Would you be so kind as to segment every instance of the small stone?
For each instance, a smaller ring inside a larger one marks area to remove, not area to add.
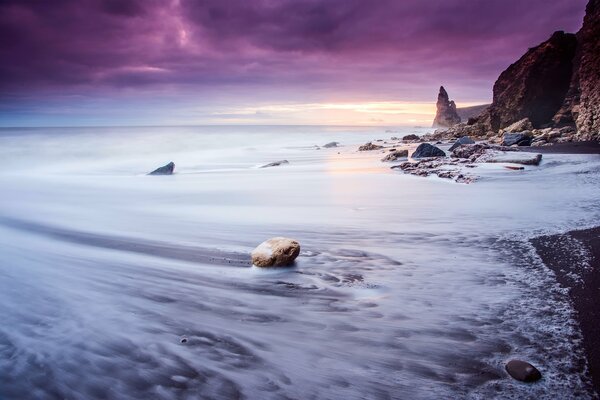
[[[187,337],[183,337],[180,339],[180,343],[187,343],[188,340]]]
[[[175,164],[172,162],[170,162],[166,165],[158,168],[148,174],[149,175],[172,175],[174,170]]]
[[[521,166],[504,166],[504,168],[511,170],[524,170],[525,168]]]
[[[276,237],[265,241],[254,249],[251,254],[253,266],[262,267],[277,267],[291,265],[299,254],[300,252],[300,244],[295,240],[283,237]]]
[[[507,372],[515,379],[524,382],[534,382],[542,378],[542,376],[539,370],[529,363],[524,361],[518,360],[510,360],[505,367]]]
[[[280,166],[284,164],[289,164],[289,161],[285,160],[281,160],[279,161],[273,162],[262,166],[259,168],[265,168],[277,166]]]

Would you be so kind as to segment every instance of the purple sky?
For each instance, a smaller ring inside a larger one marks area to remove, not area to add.
[[[373,106],[361,111],[359,123],[401,123],[403,103],[434,103],[440,83],[459,104],[489,102],[493,83],[499,73],[529,48],[548,38],[554,30],[576,31],[581,26],[586,0],[149,0],[0,0],[0,125],[100,125],[150,123],[273,123],[338,122],[344,120],[344,107],[323,108],[319,105],[390,103],[382,114]],[[327,118],[330,109],[337,119]]]

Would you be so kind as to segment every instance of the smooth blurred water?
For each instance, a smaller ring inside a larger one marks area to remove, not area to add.
[[[475,169],[483,177],[475,184],[463,185],[436,178],[418,178],[390,170],[377,152],[357,153],[358,143],[428,130],[337,127],[160,127],[152,128],[88,128],[0,130],[0,320],[0,399],[196,398],[302,399],[593,398],[579,337],[566,292],[560,289],[527,242],[528,237],[599,224],[600,155],[545,155],[541,166],[513,172],[494,164]],[[267,272],[245,266],[248,253],[264,239],[282,235],[299,239],[303,250],[295,268]],[[511,358],[526,358],[543,370],[544,380],[533,385],[518,384],[504,372],[504,362]],[[174,160],[175,176],[146,176],[147,172]],[[238,264],[206,262],[207,253],[242,258]],[[262,169],[258,166],[287,158],[289,165]],[[340,148],[315,148],[333,140],[342,143]]]

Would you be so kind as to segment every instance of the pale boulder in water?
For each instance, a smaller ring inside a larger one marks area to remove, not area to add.
[[[278,267],[291,265],[299,254],[300,252],[300,244],[295,240],[283,237],[274,237],[263,242],[252,251],[251,255],[253,265],[260,267]]]

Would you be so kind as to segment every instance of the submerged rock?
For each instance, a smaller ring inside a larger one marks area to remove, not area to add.
[[[382,162],[386,162],[395,161],[401,158],[407,158],[408,156],[408,150],[397,150],[388,154],[383,158],[381,160]]]
[[[261,166],[260,168],[264,168],[278,166],[285,164],[289,164],[289,161],[285,160],[282,160],[274,162]]]
[[[504,133],[503,138],[502,146],[510,146],[514,145],[523,146],[530,146],[532,142],[532,137],[524,133]]]
[[[367,151],[378,150],[383,148],[383,146],[378,145],[371,143],[373,142],[369,142],[365,144],[360,146],[358,149],[360,151]]]
[[[333,148],[338,147],[339,143],[340,142],[329,142],[322,146],[322,147],[327,148]]]
[[[174,170],[175,164],[172,162],[170,162],[166,165],[158,168],[148,174],[149,175],[172,175]]]
[[[440,157],[444,157],[447,155],[441,149],[428,143],[421,143],[412,155],[412,158],[423,158]]]
[[[506,371],[515,379],[524,382],[534,382],[542,378],[541,372],[531,364],[525,361],[519,360],[510,360],[505,367]]]
[[[470,144],[475,144],[475,141],[468,136],[463,136],[456,140],[456,142],[450,147],[449,151],[452,151],[461,145]]]
[[[292,264],[300,252],[300,244],[295,240],[283,237],[274,237],[262,243],[253,250],[251,254],[253,266],[262,267],[275,267],[286,266]]]

